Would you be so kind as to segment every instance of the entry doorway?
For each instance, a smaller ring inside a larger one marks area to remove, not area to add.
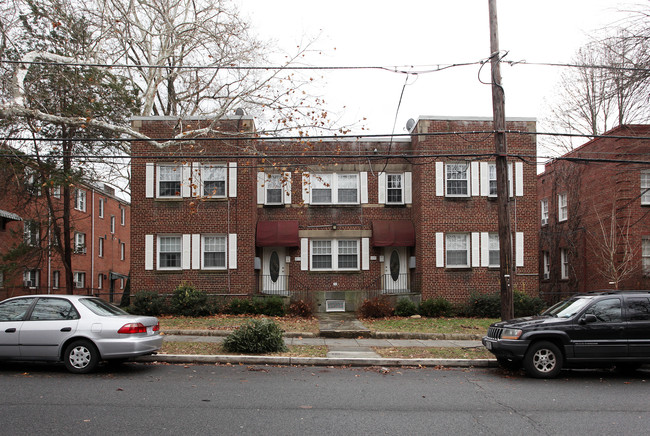
[[[407,247],[384,247],[384,264],[383,287],[382,292],[386,294],[397,294],[409,292],[409,277],[407,261]]]
[[[288,278],[286,262],[286,251],[285,247],[263,247],[263,254],[262,277],[262,293],[272,295],[289,295],[288,288]]]

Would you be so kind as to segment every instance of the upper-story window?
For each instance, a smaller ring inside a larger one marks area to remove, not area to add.
[[[61,186],[59,185],[52,187],[52,194],[55,198],[60,199],[61,197]]]
[[[640,175],[641,179],[640,178],[641,198],[641,205],[650,205],[650,170],[643,170]]]
[[[312,270],[359,270],[359,240],[311,240],[311,266]]]
[[[24,243],[30,246],[36,246],[39,244],[40,236],[40,227],[38,222],[29,220],[24,221],[24,230],[23,237]]]
[[[469,196],[469,191],[468,164],[464,163],[447,163],[445,166],[445,178],[446,196],[453,197],[465,197]]]
[[[499,237],[498,233],[489,233],[489,267],[498,267],[500,264],[500,250]]]
[[[207,197],[218,198],[226,196],[226,189],[227,169],[225,165],[213,164],[200,164],[200,176],[201,184],[200,195]]]
[[[168,198],[181,197],[182,166],[178,164],[166,164],[157,166],[158,172],[157,170],[158,182],[157,184],[158,188],[158,197],[166,197]]]
[[[543,199],[540,201],[541,217],[541,225],[543,226],[548,224],[549,211],[548,208],[548,199]]]
[[[84,212],[86,211],[86,191],[82,189],[76,189],[75,192],[75,209]]]
[[[113,215],[111,215],[110,220],[110,233],[113,234],[115,233],[115,216]]]
[[[180,235],[169,235],[167,236],[159,236],[158,241],[158,269],[181,269],[182,244],[182,239]]]
[[[453,268],[466,267],[470,267],[470,235],[467,233],[448,233],[445,240],[447,267]]]
[[[315,173],[311,175],[311,204],[359,204],[359,174],[322,173]]]
[[[488,196],[493,197],[497,197],[497,175],[496,164],[490,163],[488,166]]]
[[[568,218],[568,213],[567,194],[563,193],[558,195],[558,221],[563,222],[561,221],[566,221]]]
[[[104,218],[104,206],[105,202],[103,198],[101,198],[99,199],[98,210],[98,217],[100,218]]]
[[[273,205],[278,204],[284,204],[283,195],[282,176],[279,174],[268,174],[264,185],[265,193],[265,204]]]
[[[543,279],[547,281],[550,277],[550,253],[547,251],[543,251]]]
[[[567,249],[564,248],[560,249],[561,272],[561,279],[566,280],[569,278],[569,264],[568,253]]]
[[[386,175],[386,204],[404,204],[404,182],[402,173],[396,174],[390,174],[390,173]]]
[[[120,211],[120,223],[123,227],[125,225],[126,217],[126,210],[123,208],[121,208]]]
[[[86,237],[85,233],[77,232],[75,232],[74,237],[75,244],[74,245],[74,252],[77,254],[85,254],[86,252],[86,242],[85,237]]]

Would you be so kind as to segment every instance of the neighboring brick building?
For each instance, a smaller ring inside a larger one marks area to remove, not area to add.
[[[2,170],[2,184],[4,191],[0,201],[0,299],[23,294],[50,293],[64,293],[66,288],[64,267],[57,252],[52,246],[54,239],[50,232],[52,217],[47,206],[47,198],[40,183],[35,183],[30,168],[19,172],[20,166],[13,163]],[[98,295],[110,301],[119,302],[129,276],[130,262],[130,204],[116,196],[113,188],[107,186],[101,188],[87,184],[79,184],[72,189],[71,227],[73,249],[72,264],[75,293]],[[62,197],[60,187],[52,187],[48,193],[59,220],[62,215]],[[11,253],[10,258],[1,259]]]
[[[144,141],[133,143],[132,178],[132,291],[152,290],[168,294],[184,280],[209,293],[230,296],[277,294],[316,300],[318,310],[354,310],[361,299],[382,294],[408,296],[415,300],[441,296],[458,303],[466,301],[470,294],[499,292],[497,218],[493,136],[482,132],[493,130],[491,119],[420,117],[407,138],[360,140],[310,140],[254,139],[253,119],[233,116],[219,124],[224,137],[160,149]],[[534,295],[537,290],[537,202],[535,192],[535,165],[511,158],[510,196],[515,267],[513,287]],[[152,138],[169,138],[207,122],[203,119],[135,118],[132,126]],[[508,120],[508,129],[526,131],[526,135],[509,135],[509,153],[529,157],[536,154],[535,120]],[[455,135],[433,135],[446,132],[467,132]],[[232,139],[238,131],[242,139]]]
[[[573,293],[604,289],[648,289],[650,269],[650,182],[650,162],[644,163],[650,150],[650,125],[631,125],[618,127],[604,134],[613,138],[598,138],[588,142],[558,159],[546,164],[545,172],[538,176],[537,186],[541,218],[540,249],[540,293],[552,301]],[[612,216],[616,231],[612,232]]]

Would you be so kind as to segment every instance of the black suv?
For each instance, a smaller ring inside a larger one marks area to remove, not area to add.
[[[574,296],[555,305],[538,316],[515,319],[492,324],[482,342],[486,348],[494,354],[501,365],[512,368],[522,364],[528,375],[538,378],[551,378],[557,376],[564,366],[582,367],[613,366],[635,369],[644,363],[650,363],[650,291],[599,291]]]

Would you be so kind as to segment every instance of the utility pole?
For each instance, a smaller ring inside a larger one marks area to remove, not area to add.
[[[508,178],[507,147],[505,132],[506,128],[504,98],[504,90],[501,84],[500,61],[496,0],[488,0],[489,4],[491,77],[493,110],[493,128],[495,132],[495,148],[497,180],[498,229],[500,252],[500,280],[501,316],[502,320],[514,318],[513,296],[511,287],[512,273],[511,257],[512,247],[510,226]]]

